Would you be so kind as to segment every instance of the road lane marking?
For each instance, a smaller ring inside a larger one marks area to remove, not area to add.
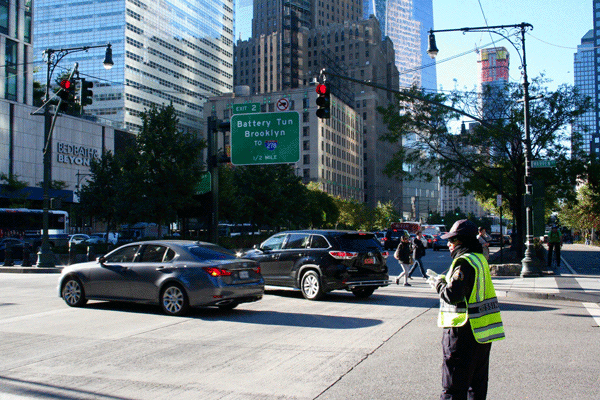
[[[570,270],[571,274],[575,275],[576,273],[576,272],[565,259],[565,258],[561,256],[561,260],[564,265]]]
[[[600,327],[600,307],[598,304],[594,303],[582,303],[593,318],[598,326]]]

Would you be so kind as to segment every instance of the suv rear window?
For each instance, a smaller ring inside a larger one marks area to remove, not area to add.
[[[366,234],[356,234],[345,234],[337,236],[337,240],[340,246],[340,249],[347,251],[361,251],[377,249],[381,247],[378,241],[376,240],[374,235],[370,233]]]

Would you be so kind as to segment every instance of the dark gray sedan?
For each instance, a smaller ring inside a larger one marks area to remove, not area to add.
[[[210,243],[178,240],[157,240],[153,241],[132,243],[120,247],[92,262],[76,264],[64,268],[59,280],[58,293],[70,307],[80,307],[86,304],[88,299],[103,300],[130,301],[151,304],[160,304],[165,313],[171,315],[183,315],[189,307],[202,306],[217,306],[222,309],[232,309],[241,303],[260,300],[264,293],[264,283],[258,263],[252,260],[236,258],[235,254],[226,249]]]

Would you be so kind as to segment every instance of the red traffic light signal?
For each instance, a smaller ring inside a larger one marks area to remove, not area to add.
[[[316,105],[317,103],[318,108],[316,112],[317,117],[323,119],[330,119],[330,94],[328,86],[325,84],[317,84],[316,91],[319,96],[316,100]]]
[[[325,95],[329,93],[328,88],[325,84],[318,84],[316,87],[316,93],[319,95]]]
[[[60,87],[66,90],[70,90],[73,86],[73,83],[69,80],[62,80],[60,83]]]
[[[71,80],[65,79],[59,83],[60,89],[57,94],[61,99],[59,110],[62,112],[67,112],[70,104],[74,103],[75,91],[75,82]]]

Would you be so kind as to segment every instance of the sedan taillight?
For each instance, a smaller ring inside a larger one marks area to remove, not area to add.
[[[384,251],[382,252],[381,253],[382,257],[387,258],[389,256],[389,252],[388,251]]]
[[[232,273],[228,270],[215,267],[203,267],[204,270],[210,275],[214,277],[223,276],[230,276]]]
[[[261,270],[260,266],[257,266],[252,269],[258,274],[262,273],[261,272]]]
[[[348,260],[354,258],[358,256],[358,252],[353,252],[335,251],[329,251],[329,254],[333,257],[337,259],[343,259]]]

